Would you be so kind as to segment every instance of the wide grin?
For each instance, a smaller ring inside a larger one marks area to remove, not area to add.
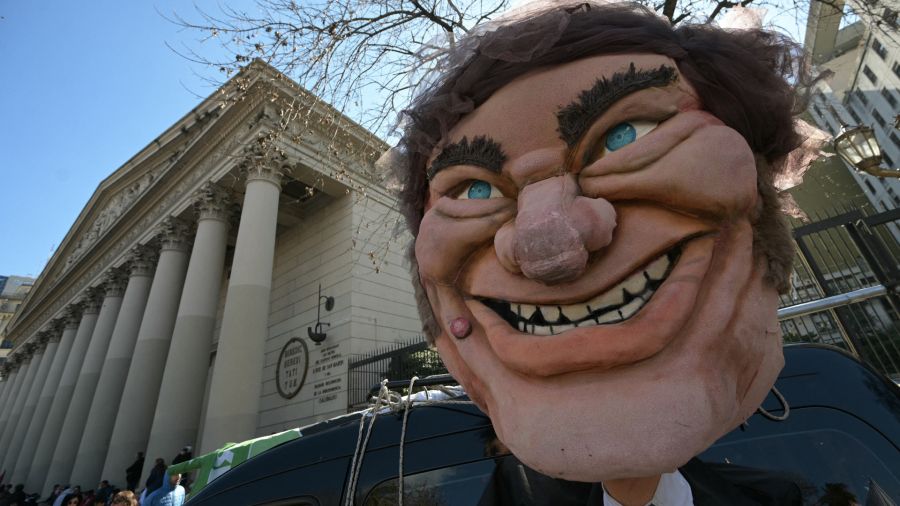
[[[495,312],[518,331],[534,335],[555,335],[577,327],[587,327],[620,323],[634,316],[651,298],[658,288],[668,277],[681,254],[682,248],[680,244],[655,259],[608,290],[586,301],[575,304],[563,305],[540,305],[512,302],[494,299],[479,297],[479,301]]]

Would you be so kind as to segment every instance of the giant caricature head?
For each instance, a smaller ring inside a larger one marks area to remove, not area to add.
[[[793,91],[784,78],[792,65],[790,48],[772,34],[754,30],[730,32],[702,26],[672,27],[636,5],[581,5],[549,9],[481,31],[462,42],[447,59],[454,65],[415,102],[401,146],[406,155],[402,206],[415,239],[413,264],[425,327],[451,372],[492,420],[500,440],[526,464],[549,475],[581,481],[648,476],[674,470],[754,413],[783,365],[776,313],[778,291],[785,285],[792,249],[771,182],[786,154],[799,143],[792,124]]]

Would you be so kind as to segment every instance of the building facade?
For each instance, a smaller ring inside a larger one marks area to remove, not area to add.
[[[45,494],[58,482],[91,488],[103,478],[125,487],[125,470],[141,451],[147,455],[141,484],[158,456],[169,462],[185,444],[202,453],[239,441],[346,413],[348,358],[388,343],[416,338],[421,330],[403,254],[406,238],[394,236],[394,197],[380,186],[374,163],[385,147],[381,141],[261,62],[255,61],[101,183],[9,324],[8,334],[14,345],[0,388],[0,463],[9,483],[25,483],[27,491]]]
[[[888,1],[855,5],[841,1],[833,4],[829,3],[812,2],[807,27],[805,46],[817,70],[831,75],[815,84],[809,107],[810,114],[819,127],[836,136],[844,125],[865,125],[873,127],[883,154],[884,165],[890,168],[900,168],[900,131],[895,126],[895,119],[900,112],[900,26],[898,22],[899,5],[893,1]],[[900,207],[900,178],[880,178],[848,169],[876,211],[885,211]],[[849,12],[859,12],[858,19],[852,23],[845,23]]]
[[[14,276],[0,276],[0,375],[4,374],[2,368],[12,347],[13,343],[7,338],[6,329],[17,309],[28,293],[33,285],[34,279],[29,277],[12,275]]]

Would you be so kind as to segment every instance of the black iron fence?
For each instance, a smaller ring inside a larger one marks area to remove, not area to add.
[[[869,213],[862,209],[836,211],[824,216],[813,216],[811,222],[794,228],[794,235],[798,249],[792,280],[793,288],[789,294],[782,296],[782,308],[842,294],[854,293],[866,288],[885,286],[884,294],[833,308],[782,320],[781,324],[785,341],[823,343],[841,347],[855,354],[889,376],[900,379],[900,298],[896,291],[900,277],[900,209],[877,213]]]
[[[349,365],[349,382],[348,403],[351,410],[364,408],[368,404],[370,389],[384,379],[399,380],[417,376],[421,378],[438,374],[446,374],[447,370],[436,351],[429,348],[423,337],[405,342],[401,342],[378,349],[366,354],[356,355]]]
[[[900,209],[875,214],[859,209],[837,211],[824,216],[813,216],[811,222],[795,227],[794,234],[798,249],[793,271],[791,291],[781,297],[781,308],[789,308],[843,294],[853,294],[867,288],[884,287],[877,296],[854,297],[854,301],[835,307],[782,318],[781,323],[785,343],[807,342],[828,344],[844,348],[896,380],[900,378],[900,298],[897,291],[900,281]],[[354,358],[349,367],[349,402],[351,410],[366,407],[371,387],[386,378],[393,380],[447,373],[436,351],[429,349],[422,338],[392,345]]]

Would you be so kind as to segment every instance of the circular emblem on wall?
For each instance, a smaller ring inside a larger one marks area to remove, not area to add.
[[[285,344],[280,353],[277,364],[276,371],[276,384],[279,395],[287,399],[293,398],[300,390],[304,384],[307,372],[309,360],[308,348],[305,342],[298,338],[292,338]]]

